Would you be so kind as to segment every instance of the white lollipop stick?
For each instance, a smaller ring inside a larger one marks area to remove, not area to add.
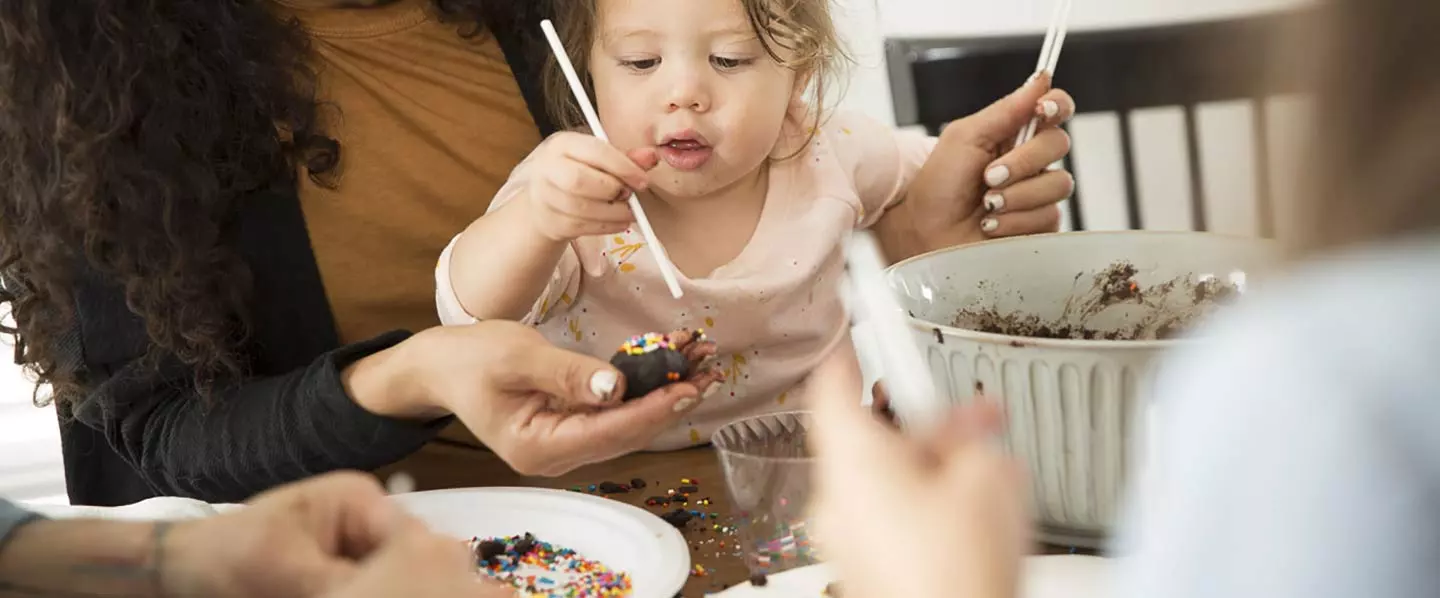
[[[1065,40],[1068,34],[1069,19],[1073,6],[1072,0],[1057,0],[1050,25],[1039,57],[1037,61],[1036,73],[1045,72],[1053,78]],[[1018,147],[1033,138],[1037,132],[1040,121],[1040,117],[1034,117],[1021,131],[1017,137],[1014,147]]]
[[[881,363],[886,392],[896,414],[909,429],[926,426],[940,420],[948,406],[939,396],[903,310],[885,279],[884,265],[878,245],[870,232],[860,231],[851,235],[846,252],[849,302],[858,320],[868,321]]]
[[[568,56],[552,22],[548,19],[541,22],[541,26],[557,61],[565,76],[573,95],[583,114],[593,134],[598,138],[608,142],[609,138],[602,126],[594,106],[585,90],[573,65]],[[665,282],[672,296],[677,299],[683,296],[674,268],[658,238],[655,234],[636,195],[632,192],[629,197],[628,204],[635,218],[641,233],[655,258]]]

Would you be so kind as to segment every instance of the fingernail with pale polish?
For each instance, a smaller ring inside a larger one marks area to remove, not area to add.
[[[676,402],[674,406],[674,411],[678,413],[686,411],[693,407],[697,400],[694,398],[687,397]]]
[[[981,230],[988,233],[993,232],[998,229],[999,224],[997,219],[993,218],[987,218],[981,221]]]
[[[987,212],[996,212],[1002,210],[1005,205],[1005,199],[1002,194],[994,193],[986,194],[983,200],[985,208]]]
[[[590,389],[599,401],[603,402],[610,399],[618,383],[618,374],[611,370],[600,370],[593,375],[590,381]]]
[[[1059,114],[1060,108],[1057,102],[1052,100],[1047,100],[1042,103],[1042,108],[1047,118],[1054,118]]]
[[[712,397],[716,393],[719,391],[719,382],[713,383],[703,392],[703,398],[708,399]]]
[[[1008,167],[1003,165],[998,165],[986,171],[985,178],[988,185],[992,187],[998,187],[1008,181],[1010,177],[1010,171]]]

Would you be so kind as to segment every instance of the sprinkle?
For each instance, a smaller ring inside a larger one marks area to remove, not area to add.
[[[632,337],[620,347],[618,351],[632,355],[641,355],[663,349],[668,349],[673,348],[673,344],[667,335],[663,335],[656,333],[648,333],[644,335]]]
[[[536,540],[532,534],[502,538],[471,538],[469,545],[477,560],[479,572],[524,592],[526,596],[538,598],[598,598],[627,595],[633,590],[632,583],[627,573],[614,571],[600,563],[583,558],[572,550]]]

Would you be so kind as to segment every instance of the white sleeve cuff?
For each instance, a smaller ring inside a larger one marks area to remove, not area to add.
[[[479,321],[465,310],[455,292],[451,281],[450,268],[451,257],[453,249],[461,235],[456,235],[446,247],[440,256],[438,260],[435,272],[436,284],[436,302],[437,310],[441,323],[446,326],[467,325],[473,324]]]

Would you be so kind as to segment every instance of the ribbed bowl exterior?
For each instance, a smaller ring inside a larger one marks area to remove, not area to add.
[[[936,343],[933,333],[916,332],[919,340],[928,344],[927,359],[938,391],[957,405],[967,403],[980,393],[1002,402],[1009,418],[1005,448],[1029,466],[1035,512],[1046,530],[1074,536],[1104,536],[1114,520],[1134,456],[1128,445],[1138,432],[1134,416],[1159,355],[1159,349],[1072,350],[1027,346],[946,335],[943,343]]]
[[[1030,467],[1036,512],[1046,540],[1098,546],[1111,531],[1129,474],[1136,469],[1141,450],[1133,444],[1144,435],[1137,425],[1163,352],[1189,341],[1123,341],[1038,339],[982,333],[954,326],[961,310],[992,309],[1001,314],[1028,314],[1049,321],[1062,315],[1073,298],[1088,293],[1097,274],[1120,262],[1135,267],[1135,281],[1145,290],[1172,280],[1190,282],[1212,278],[1253,283],[1275,263],[1274,245],[1266,241],[1204,233],[1121,231],[1028,236],[967,245],[919,256],[892,266],[887,277],[909,319],[940,394],[960,405],[981,394],[1003,402],[1010,419],[1005,446]],[[1090,324],[1120,326],[1137,316],[1139,305],[1121,305]],[[1182,293],[1157,296],[1170,309],[1192,305]]]

